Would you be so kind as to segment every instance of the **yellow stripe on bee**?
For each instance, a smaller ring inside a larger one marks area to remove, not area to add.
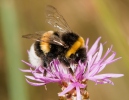
[[[51,36],[54,32],[53,31],[50,31],[46,32],[42,35],[40,45],[41,49],[44,53],[45,54],[49,52],[50,50],[50,46],[49,41],[51,40],[49,40]]]
[[[78,39],[67,52],[65,56],[67,58],[68,58],[72,55],[70,54],[75,54],[78,49],[84,46],[84,39],[81,37],[78,38]]]
[[[50,51],[50,47],[49,43],[43,42],[42,41],[40,45],[42,52],[43,50],[44,54],[48,53]]]

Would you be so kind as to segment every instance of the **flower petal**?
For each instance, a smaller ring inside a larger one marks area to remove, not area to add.
[[[26,79],[27,83],[29,83],[30,85],[37,86],[41,86],[46,84],[43,83],[38,83],[30,82],[30,81]]]
[[[87,56],[92,55],[95,53],[98,45],[99,40],[100,42],[101,37],[99,37],[95,42],[88,52],[87,55]]]

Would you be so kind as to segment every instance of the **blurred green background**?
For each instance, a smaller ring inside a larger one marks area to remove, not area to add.
[[[88,90],[90,94],[90,99],[93,100],[129,100],[129,94],[128,96],[129,90],[129,0],[1,0],[0,3],[0,100],[58,100],[57,93],[61,91],[57,84],[51,84],[47,85],[48,91],[45,90],[44,86],[40,87],[33,87],[26,83],[24,76],[25,74],[19,71],[19,68],[29,68],[20,61],[23,59],[28,62],[27,50],[31,47],[30,46],[34,41],[21,38],[22,35],[25,34],[33,33],[37,31],[44,31],[53,30],[51,26],[48,25],[45,21],[45,9],[46,5],[52,5],[56,7],[61,13],[67,21],[69,25],[73,31],[78,33],[86,39],[88,36],[90,39],[90,45],[92,45],[95,40],[100,36],[102,37],[101,42],[108,41],[104,48],[106,51],[108,47],[113,44],[113,50],[117,52],[117,57],[121,56],[122,59],[114,63],[109,65],[104,69],[103,73],[123,73],[125,76],[121,78],[111,80],[116,84],[113,86],[109,84],[101,85],[97,85],[93,82],[88,82]]]

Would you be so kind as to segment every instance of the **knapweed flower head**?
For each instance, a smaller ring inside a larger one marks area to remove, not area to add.
[[[113,85],[113,82],[109,79],[112,78],[116,78],[121,77],[124,75],[122,74],[107,73],[105,74],[99,74],[107,65],[116,61],[121,58],[115,58],[116,52],[113,52],[112,50],[112,46],[109,48],[107,50],[105,54],[103,54],[103,48],[104,44],[101,43],[99,44],[101,37],[99,37],[95,42],[90,49],[88,49],[88,45],[89,39],[86,40],[86,46],[85,44],[87,55],[87,61],[84,63],[78,62],[78,64],[72,64],[72,62],[69,67],[63,65],[63,63],[62,65],[58,59],[54,59],[47,68],[41,66],[37,67],[31,65],[31,64],[24,61],[23,62],[27,64],[30,68],[25,70],[21,70],[24,72],[27,72],[33,74],[30,76],[31,75],[26,75],[26,81],[30,84],[34,86],[39,86],[46,85],[49,83],[58,83],[61,87],[62,92],[58,93],[58,95],[61,99],[59,100],[64,100],[65,97],[68,100],[85,100],[89,98],[89,96],[87,90],[87,81],[92,80],[90,81],[94,81],[97,84],[104,84],[108,83]],[[72,74],[71,72],[68,68],[72,69]],[[29,52],[28,53],[29,55]]]

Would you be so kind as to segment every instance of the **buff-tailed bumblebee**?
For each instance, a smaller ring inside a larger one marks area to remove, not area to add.
[[[33,39],[35,40],[35,43],[33,43],[29,52],[30,53],[29,55],[30,63],[34,66],[41,66],[45,67],[49,66],[49,64],[53,59],[57,59],[63,64],[69,67],[70,63],[76,64],[79,62],[77,61],[85,62],[87,57],[86,54],[86,50],[84,46],[84,39],[80,36],[72,31],[63,17],[57,10],[56,8],[50,5],[48,5],[46,10],[46,14],[47,22],[54,27],[56,31],[40,32],[34,33],[36,34],[31,34],[23,35],[24,38]]]

